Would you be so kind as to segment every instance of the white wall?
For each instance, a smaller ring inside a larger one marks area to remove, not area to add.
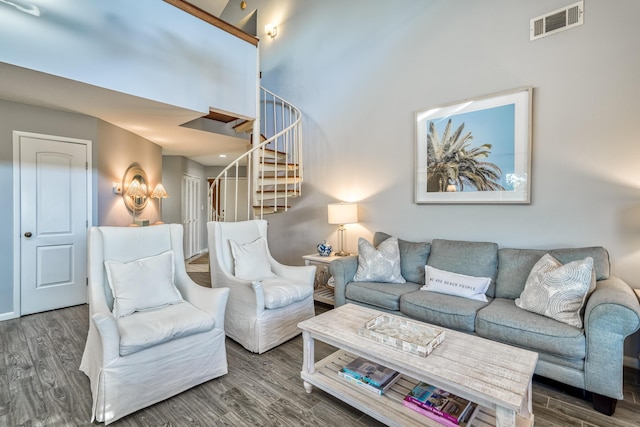
[[[100,1],[70,0],[31,0],[28,4],[39,8],[39,16],[21,12],[9,2],[0,3],[0,61],[54,75],[200,112],[208,112],[211,107],[249,117],[255,117],[255,82],[256,58],[254,46],[172,6],[166,2],[154,0],[120,0]]]
[[[335,226],[327,224],[326,203],[341,200],[360,202],[360,224],[348,226],[348,249],[355,252],[357,236],[369,238],[377,229],[409,240],[460,239],[497,242],[501,247],[547,248],[601,245],[610,251],[613,273],[640,288],[640,148],[637,131],[640,65],[638,52],[640,3],[635,0],[601,1],[585,0],[584,26],[535,41],[529,42],[529,19],[572,3],[564,0],[481,0],[408,0],[401,3],[382,0],[354,1],[266,0],[261,4],[259,28],[269,21],[279,27],[276,39],[262,38],[260,52],[264,86],[296,104],[304,112],[305,162],[304,195],[286,215],[270,217],[270,246],[275,257],[282,261],[302,264],[301,255],[314,252],[316,244],[326,239],[336,247]],[[534,86],[533,111],[532,197],[529,205],[417,205],[413,202],[414,180],[414,111],[528,85]],[[639,344],[636,336],[627,340],[626,355],[633,361]]]
[[[99,193],[99,220],[98,225],[117,226],[125,226],[133,222],[132,212],[126,207],[122,194],[113,194],[113,182],[122,182],[124,175],[131,164],[136,163],[144,170],[147,177],[147,185],[150,192],[155,188],[156,183],[163,182],[162,167],[162,148],[156,144],[118,127],[98,119],[98,127],[99,143],[97,148],[99,177],[98,183]],[[158,199],[150,199],[144,209],[135,215],[136,220],[147,219],[151,225],[159,220]]]

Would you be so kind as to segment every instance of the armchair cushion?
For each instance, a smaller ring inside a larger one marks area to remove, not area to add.
[[[287,306],[296,302],[301,301],[310,296],[313,292],[313,287],[308,284],[298,283],[282,277],[275,276],[261,281],[264,293],[265,307],[268,309],[275,309]]]
[[[185,301],[180,303],[156,309],[139,312],[117,319],[117,323],[120,334],[120,355],[124,356],[179,338],[188,336],[213,329],[215,325],[214,318]]]
[[[174,252],[170,250],[155,256],[147,257],[124,263],[110,260],[104,261],[108,282],[114,297],[113,314],[117,317],[127,316],[137,311],[143,311],[181,302],[182,296],[174,284]]]
[[[271,264],[269,260],[267,249],[267,243],[265,237],[261,237],[252,242],[244,244],[240,244],[233,240],[229,240],[234,261],[234,276],[246,280],[260,280],[275,276],[271,269]]]

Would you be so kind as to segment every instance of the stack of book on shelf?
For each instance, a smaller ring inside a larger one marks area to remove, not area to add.
[[[341,369],[338,373],[341,377],[351,382],[360,386],[364,389],[375,393],[381,395],[393,385],[400,377],[400,373],[396,371],[379,364],[360,357],[358,357]]]
[[[433,386],[424,382],[419,382],[404,399],[403,405],[420,413],[446,426],[455,427],[465,424],[473,412],[476,404],[460,397],[445,390]]]

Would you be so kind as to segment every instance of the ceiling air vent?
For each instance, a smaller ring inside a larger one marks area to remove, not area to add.
[[[546,14],[530,20],[530,41],[532,41],[549,35],[575,27],[583,24],[584,1],[580,1],[573,4]]]

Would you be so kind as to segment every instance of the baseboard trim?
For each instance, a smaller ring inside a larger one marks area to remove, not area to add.
[[[638,357],[624,356],[623,360],[623,364],[625,367],[629,367],[640,370],[640,360]]]
[[[18,313],[15,311],[10,311],[12,312],[8,312],[0,314],[0,321],[2,321],[14,319],[19,317]]]

